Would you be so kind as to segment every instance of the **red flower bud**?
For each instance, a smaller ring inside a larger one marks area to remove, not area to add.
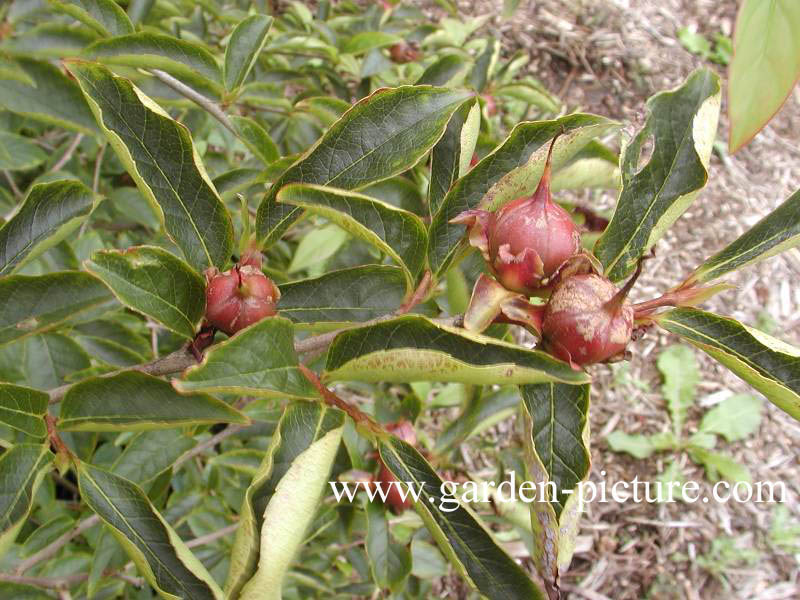
[[[498,107],[495,99],[492,95],[488,94],[484,94],[481,96],[485,102],[485,107],[486,115],[490,117],[495,116],[498,112]]]
[[[598,274],[590,273],[570,276],[563,279],[556,285],[546,307],[542,327],[542,334],[545,346],[555,356],[576,365],[585,365],[604,361],[623,353],[631,338],[634,320],[634,309],[625,299],[629,286],[619,290],[608,280]]]
[[[392,45],[389,50],[390,58],[394,63],[403,64],[419,60],[422,56],[417,43],[413,42],[409,43],[403,42],[399,42],[399,43]]]
[[[492,272],[501,284],[508,289],[529,296],[536,294],[540,289],[549,285],[552,277],[563,263],[581,250],[580,232],[568,212],[553,202],[550,191],[551,155],[554,144],[551,144],[543,174],[536,190],[532,196],[520,197],[493,213],[483,210],[471,210],[463,212],[450,222],[469,225],[469,243],[480,249]]]
[[[276,304],[281,294],[273,282],[263,274],[256,264],[261,261],[249,256],[247,264],[238,264],[228,271],[220,273],[215,269],[209,269],[206,274],[207,280],[206,297],[207,303],[206,318],[211,325],[230,335],[266,317],[274,316],[277,312]]]

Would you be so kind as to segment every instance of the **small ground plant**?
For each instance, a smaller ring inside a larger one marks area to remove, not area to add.
[[[705,68],[649,100],[641,129],[619,142],[623,124],[599,115],[569,112],[525,70],[527,54],[504,55],[497,39],[476,34],[487,19],[429,21],[416,7],[390,3],[279,2],[159,0],[15,0],[0,7],[0,443],[0,598],[142,598],[225,599],[435,597],[445,580],[489,598],[555,599],[571,559],[582,506],[571,490],[590,476],[589,397],[595,364],[636,358],[636,339],[659,327],[719,361],[783,411],[800,419],[800,350],[746,324],[701,308],[716,293],[734,294],[724,277],[800,243],[800,191],[689,273],[674,273],[674,286],[635,304],[628,297],[657,242],[693,203],[707,181],[722,95],[719,77]],[[661,360],[673,423],[668,444],[644,437],[638,443],[686,450],[714,476],[737,477],[712,450],[717,435],[732,441],[752,433],[759,406],[740,395],[707,413],[697,433],[685,440],[683,421],[695,391],[674,375],[688,346],[675,346]],[[540,502],[485,505],[460,502],[454,491],[487,473],[460,449],[469,439],[490,457],[488,470],[548,490]],[[565,189],[614,189],[618,200],[610,220],[567,200]],[[517,445],[483,433],[514,413]],[[522,565],[503,542],[523,538],[532,560]],[[332,484],[359,483],[357,495],[337,501]],[[734,407],[750,413],[749,426],[726,418]],[[409,501],[405,485],[425,492]]]

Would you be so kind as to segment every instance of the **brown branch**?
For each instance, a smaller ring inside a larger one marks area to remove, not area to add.
[[[50,578],[46,577],[31,577],[8,574],[0,573],[0,581],[4,582],[21,584],[53,589],[57,589],[76,584],[87,579],[89,575],[88,573],[82,573]]]
[[[186,547],[191,548],[209,544],[236,531],[240,523],[235,523],[218,530],[186,542]]]
[[[211,448],[223,440],[239,432],[247,427],[246,425],[230,425],[207,440],[198,444],[179,457],[173,464],[172,469],[175,471],[187,462],[196,456]]]
[[[301,363],[298,368],[301,372],[321,394],[326,403],[343,411],[351,417],[355,423],[363,425],[375,433],[385,433],[382,427],[370,416],[341,398],[323,384],[317,375]]]
[[[12,191],[17,198],[22,198],[23,194],[17,186],[15,181],[13,177],[9,171],[3,168],[3,174],[10,186]]]

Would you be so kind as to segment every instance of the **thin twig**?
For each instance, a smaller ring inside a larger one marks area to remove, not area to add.
[[[47,577],[31,577],[0,573],[0,581],[5,582],[29,585],[46,588],[56,589],[75,584],[83,581],[89,577],[88,573],[81,573],[58,577],[49,578]]]
[[[48,559],[54,555],[65,545],[88,529],[97,524],[100,520],[99,516],[95,514],[83,520],[70,530],[43,548],[20,563],[15,572],[18,575],[22,575],[32,567],[41,562]]]
[[[75,151],[83,138],[84,137],[82,133],[78,133],[75,137],[70,145],[65,152],[58,161],[54,164],[50,170],[52,172],[56,172],[66,165],[72,157]]]
[[[326,403],[343,411],[351,417],[356,424],[363,425],[375,433],[385,433],[384,429],[370,416],[365,413],[355,406],[341,398],[331,390],[324,385],[316,374],[304,365],[300,363],[299,370],[320,393],[323,397]]]
[[[239,525],[239,523],[235,523],[221,529],[186,542],[186,547],[191,548],[209,544],[234,532],[235,532]]]
[[[177,92],[195,103],[217,119],[219,122],[236,135],[237,133],[232,123],[220,106],[211,100],[167,73],[158,69],[151,69],[151,73],[162,82]]]
[[[11,188],[13,193],[16,197],[21,198],[23,195],[17,186],[12,176],[8,170],[4,169],[3,173]]]
[[[93,176],[93,180],[92,189],[95,194],[98,192],[100,175],[101,166],[107,146],[107,144],[103,144],[100,148],[97,155],[96,160]]]
[[[248,426],[243,425],[234,424],[228,426],[224,429],[205,441],[200,443],[189,450],[179,457],[173,464],[173,471],[176,471],[185,463],[227,438],[239,432]]]

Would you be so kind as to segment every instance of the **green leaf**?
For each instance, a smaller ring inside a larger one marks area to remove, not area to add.
[[[500,383],[518,384],[557,381],[579,384],[588,382],[588,375],[540,351],[532,351],[488,337],[469,333],[462,329],[436,324],[421,316],[407,315],[376,324],[347,330],[338,335],[328,351],[325,379],[329,381],[342,380],[406,382],[433,381],[485,384]]]
[[[91,190],[78,181],[70,180],[60,180],[52,182],[34,185],[17,213],[0,228],[0,276],[12,273],[61,241],[81,224],[95,206],[95,197]]]
[[[650,113],[644,126],[624,149],[621,159],[622,188],[612,220],[595,245],[594,252],[605,268],[606,276],[617,282],[632,272],[639,258],[653,245],[690,205],[707,180],[707,168],[716,134],[720,105],[720,85],[718,76],[707,70],[698,70],[691,75],[682,86],[672,91],[662,92],[649,99],[647,105]],[[646,143],[652,143],[652,153],[645,165],[641,165],[643,150]]]
[[[441,453],[446,449],[454,447],[470,437],[492,426],[498,422],[514,414],[520,403],[520,398],[516,387],[509,386],[496,391],[491,391],[473,395],[467,401],[467,405],[458,417],[449,422],[444,430],[436,439],[436,447],[437,453]]]
[[[239,116],[232,116],[231,120],[237,132],[239,138],[256,157],[268,166],[272,163],[280,158],[280,153],[278,148],[264,128],[251,118]]]
[[[134,431],[171,428],[187,425],[225,423],[249,424],[249,419],[223,402],[203,394],[180,395],[168,382],[137,371],[127,371],[110,377],[95,377],[82,381],[69,389],[62,402],[58,425],[60,429],[67,431]]]
[[[616,129],[618,125],[612,121],[598,116],[583,114],[574,114],[551,121],[524,122],[517,125],[502,144],[493,152],[484,158],[452,186],[433,217],[429,232],[429,260],[431,267],[437,275],[444,273],[456,258],[465,243],[465,229],[463,225],[450,224],[449,220],[466,210],[479,208],[494,210],[519,197],[533,192],[542,174],[549,142],[557,133],[564,131],[554,146],[552,163],[554,170],[567,161],[591,140]]]
[[[12,583],[0,582],[0,597],[9,598],[16,600],[52,600],[52,596],[42,590],[29,585]]]
[[[7,74],[3,74],[4,79],[0,80],[0,105],[10,111],[42,122],[82,133],[86,135],[96,135],[98,130],[95,120],[76,83],[69,78],[57,67],[47,62],[17,56],[16,62],[32,83],[27,83]]]
[[[692,447],[689,452],[692,459],[703,464],[706,468],[708,477],[713,481],[717,481],[720,477],[732,483],[737,483],[741,481],[750,483],[752,479],[748,469],[730,457],[720,453],[712,452],[704,448]]]
[[[234,90],[242,85],[257,60],[266,41],[268,33],[273,21],[273,17],[255,14],[240,21],[231,34],[225,53],[224,72],[225,86],[227,90]]]
[[[456,76],[465,71],[468,64],[467,60],[459,54],[449,54],[444,56],[426,68],[424,72],[416,82],[415,85],[445,86],[457,77]]]
[[[762,402],[760,398],[746,394],[737,394],[725,400],[704,415],[699,427],[700,432],[715,433],[723,436],[728,442],[732,442],[744,439],[757,431],[761,421]]]
[[[64,335],[55,333],[47,333],[26,338],[25,359],[26,384],[41,390],[47,390],[60,386],[70,374],[89,368],[91,365],[89,357],[79,344],[72,339]]]
[[[497,88],[494,92],[495,97],[499,99],[508,98],[521,101],[531,106],[539,108],[542,112],[557,113],[561,110],[561,103],[555,98],[545,89],[530,82],[521,81],[511,84],[504,85]]]
[[[141,486],[146,492],[155,478],[170,467],[183,454],[195,445],[195,440],[182,429],[164,429],[160,430],[143,431],[137,434],[126,444],[125,448],[110,468],[112,472]]]
[[[329,128],[320,140],[276,181],[259,207],[257,215],[257,233],[260,240],[268,245],[274,243],[301,215],[302,209],[276,203],[275,196],[285,184],[295,182],[335,187],[343,189],[356,189],[401,173],[415,165],[441,137],[452,113],[470,96],[468,92],[429,87],[404,86],[399,88],[378,90],[354,106]]]
[[[314,267],[323,266],[325,262],[339,251],[350,238],[348,233],[335,224],[329,223],[320,227],[312,229],[305,235],[298,245],[286,272],[292,274]]]
[[[49,400],[48,394],[29,388],[0,382],[0,423],[22,432],[32,437],[43,438],[47,433],[44,416],[47,412]]]
[[[230,258],[233,247],[233,231],[230,216],[208,177],[193,145],[188,129],[170,118],[158,105],[142,94],[126,79],[114,76],[105,66],[73,62],[70,66],[107,137],[144,197],[149,201],[164,223],[167,230],[193,267],[201,269],[211,266],[223,267]]]
[[[47,154],[28,138],[4,131],[0,131],[0,169],[12,171],[21,171],[31,169],[43,163],[47,158]]]
[[[679,308],[658,316],[657,323],[666,330],[678,335],[688,342],[704,351],[763,394],[769,401],[800,421],[800,350],[757,330],[747,327],[735,320],[692,308]]]
[[[607,441],[611,450],[615,452],[625,452],[638,459],[644,459],[649,457],[658,450],[653,442],[651,435],[631,434],[618,430],[608,434]]]
[[[293,326],[289,320],[279,317],[264,319],[239,332],[231,338],[214,346],[207,351],[201,364],[187,370],[181,379],[173,382],[174,386],[182,392],[201,391],[245,394],[270,397],[316,398],[313,387],[298,369],[298,359],[294,347]]]
[[[51,469],[53,457],[47,444],[17,444],[0,455],[0,556],[4,556],[27,519],[33,504],[34,497],[45,474]]]
[[[556,484],[557,496],[550,500],[557,517],[564,511],[578,483],[586,479],[591,465],[588,434],[589,385],[548,384],[526,385],[520,387],[524,406],[531,420],[532,428],[530,433],[534,451],[545,472],[534,473],[536,481],[552,481]]]
[[[420,218],[413,214],[384,203],[368,196],[342,190],[318,186],[298,184],[289,184],[281,189],[277,196],[278,202],[294,205],[321,216],[334,223],[349,233],[374,246],[389,256],[407,271],[410,289],[425,262],[426,236],[425,226]]]
[[[696,269],[688,279],[686,283],[706,283],[743,267],[768,258],[795,246],[800,243],[800,189],[777,208],[721,251],[717,253]]]
[[[12,55],[43,59],[52,58],[58,59],[68,57],[78,56],[84,48],[97,40],[98,36],[94,31],[81,26],[73,27],[57,23],[44,23],[31,28],[20,35],[8,41],[4,46]]]
[[[533,558],[538,572],[547,583],[555,584],[559,574],[567,569],[573,556],[582,506],[578,485],[588,479],[591,465],[588,418],[590,386],[549,383],[520,386],[526,423],[525,445],[527,475],[539,488],[547,491],[549,502],[535,501],[529,506],[534,538]]]
[[[123,251],[115,250],[105,250],[94,253],[91,260],[85,263],[86,269],[101,279],[124,305],[157,321],[173,332],[186,338],[192,339],[198,324],[205,312],[205,281],[185,263],[165,250],[149,246],[138,246]]]
[[[352,54],[356,55],[365,53],[373,49],[389,46],[395,44],[400,43],[404,40],[396,35],[380,31],[366,31],[357,33],[345,41],[341,48],[341,54]]]
[[[365,546],[373,579],[380,588],[387,588],[399,591],[411,571],[412,563],[410,550],[401,544],[392,536],[384,507],[379,503],[366,501],[367,529]]]
[[[77,466],[78,483],[82,499],[109,527],[114,536],[136,565],[139,571],[164,599],[189,598],[196,600],[222,600],[222,592],[202,564],[191,552],[149,500],[144,492],[133,483],[119,476],[80,461]]]
[[[677,30],[677,37],[686,50],[703,58],[707,59],[711,52],[711,44],[705,36],[699,33],[691,31],[689,28],[684,26]]]
[[[545,595],[516,562],[504,552],[487,529],[469,508],[459,503],[428,463],[412,446],[394,437],[379,441],[378,447],[381,459],[398,481],[406,482],[415,489],[422,489],[421,501],[415,503],[415,508],[443,553],[473,588],[491,600],[498,599],[543,600]]]
[[[598,141],[593,140],[577,153],[573,157],[569,162],[554,173],[551,183],[551,188],[553,192],[566,189],[584,189],[589,188],[612,189],[619,188],[620,184],[619,158],[617,154]]]
[[[360,323],[392,312],[402,305],[406,291],[406,278],[401,268],[385,265],[367,265],[329,272],[317,278],[301,280],[281,285],[280,311],[282,316],[287,317],[297,323],[307,323],[312,325],[320,323]]]
[[[483,92],[488,82],[491,78],[499,58],[501,45],[499,39],[489,39],[484,50],[480,53],[475,61],[473,68],[469,76],[469,85],[479,92]]]
[[[694,403],[696,389],[699,379],[699,375],[694,353],[691,348],[684,345],[673,345],[664,350],[658,357],[657,366],[663,377],[662,392],[667,403],[675,435],[680,437],[688,410]]]
[[[222,72],[213,55],[202,45],[164,34],[145,32],[139,32],[98,41],[86,48],[83,54],[88,58],[108,64],[135,67],[147,69],[161,69],[179,78],[221,91]]]
[[[237,449],[214,456],[208,460],[208,464],[217,467],[224,467],[244,474],[250,477],[255,476],[262,461],[264,454],[262,450],[248,449]]]
[[[731,126],[729,142],[730,152],[735,152],[756,135],[780,108],[785,101],[800,76],[800,42],[794,33],[800,28],[800,4],[792,0],[744,0],[739,9],[733,41],[733,59],[729,68],[728,107]]]
[[[476,102],[463,104],[452,116],[443,136],[434,147],[431,154],[431,169],[428,193],[428,202],[430,214],[435,214],[445,196],[456,180],[468,171],[476,144],[480,126],[480,104]]]
[[[0,279],[0,345],[53,328],[72,316],[109,301],[112,297],[104,285],[94,277],[86,273],[66,271],[37,276],[12,275]]]
[[[231,565],[225,587],[226,597],[262,600],[280,599],[281,582],[316,511],[319,499],[326,485],[333,459],[338,448],[344,426],[344,413],[318,403],[294,402],[286,407],[257,473],[246,492],[240,513],[240,521],[230,559]]]
[[[104,36],[120,36],[134,32],[134,27],[124,10],[113,0],[48,0],[49,4],[58,11],[66,13],[93,29],[98,33]]]

